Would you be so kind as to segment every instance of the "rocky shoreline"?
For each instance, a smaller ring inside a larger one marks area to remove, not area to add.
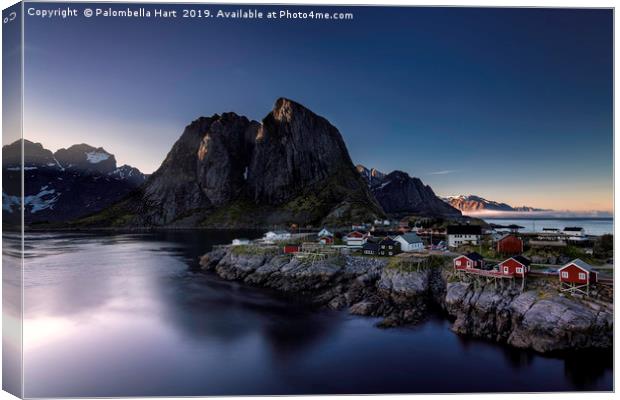
[[[440,307],[453,321],[452,330],[456,333],[485,339],[543,353],[582,349],[611,349],[613,342],[613,304],[560,296],[555,289],[532,283],[522,293],[520,288],[504,284],[496,287],[493,283],[485,284],[454,273],[451,266],[451,259],[439,256],[411,258],[406,261],[347,255],[333,256],[326,260],[311,262],[255,246],[221,246],[204,255],[199,262],[204,270],[214,272],[223,279],[243,282],[249,285],[273,289],[297,298],[334,309],[347,309],[352,314],[384,318],[378,326],[387,327],[416,323],[427,317],[430,307]]]

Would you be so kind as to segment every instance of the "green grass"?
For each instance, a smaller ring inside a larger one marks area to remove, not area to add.
[[[243,255],[274,255],[279,254],[282,250],[278,247],[269,247],[254,245],[240,245],[238,246],[232,246],[231,253],[238,256]]]
[[[446,264],[447,258],[440,256],[433,256],[418,259],[414,261],[409,261],[409,260],[397,257],[393,257],[389,258],[386,268],[388,269],[392,269],[404,272],[413,272],[420,271],[425,269],[434,268],[443,268]]]

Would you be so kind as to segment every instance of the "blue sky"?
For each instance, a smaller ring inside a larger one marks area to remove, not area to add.
[[[231,111],[259,120],[266,115],[277,97],[290,97],[330,120],[343,134],[353,161],[385,171],[400,169],[419,177],[441,195],[472,193],[511,204],[574,210],[611,210],[613,193],[612,56],[612,10],[341,7],[343,11],[354,12],[354,21],[268,20],[178,19],[174,20],[90,18],[58,19],[26,18],[25,136],[54,149],[82,142],[103,147],[117,156],[118,162],[132,164],[149,173],[157,168],[185,125],[199,116]],[[104,7],[126,8],[116,4]],[[231,8],[212,6],[211,10]]]

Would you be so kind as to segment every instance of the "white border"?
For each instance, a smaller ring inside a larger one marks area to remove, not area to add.
[[[228,0],[196,2],[173,0],[164,1],[158,0],[139,0],[132,3],[196,3],[229,4],[280,4],[301,5],[305,4],[328,5],[356,5],[407,6],[458,6],[481,7],[547,7],[570,8],[615,8],[615,1],[592,0],[588,1],[578,0],[532,0],[508,1],[478,0],[474,3],[464,0],[453,0],[449,1],[427,0],[422,2],[402,0],[392,0],[385,2],[366,0],[315,0],[308,2],[281,0],[271,2],[256,0],[244,0],[240,1]],[[426,399],[483,398],[494,399],[499,397],[503,399],[514,400],[524,398],[544,398],[554,400],[599,399],[611,399],[615,395],[607,393],[572,393],[536,394],[499,394],[435,395],[376,395],[376,399],[405,398],[414,397],[418,399]],[[615,50],[615,44],[619,40],[618,33],[614,28],[614,99],[616,90],[618,84],[615,78],[617,74],[617,66]],[[614,157],[614,217],[620,201],[615,196],[615,192],[618,176]],[[618,236],[620,229],[614,223],[614,259],[618,258]],[[616,122],[615,116],[618,111],[618,105],[614,102],[614,155],[618,152],[618,144],[615,140]],[[362,398],[368,396],[330,396],[331,399],[341,399]],[[0,393],[0,400],[16,398],[5,392]],[[15,1],[1,0],[3,9],[15,3]],[[326,396],[303,396],[304,398],[320,400]],[[619,351],[614,345],[614,367]],[[618,370],[614,368],[614,387],[617,382]],[[109,0],[108,3],[125,3],[128,1]],[[260,397],[266,399],[279,399],[277,396]],[[235,399],[253,399],[253,397],[235,397]],[[170,399],[182,399],[179,397],[170,397]],[[615,24],[615,11],[614,13],[614,26]],[[143,399],[135,397],[134,399]]]

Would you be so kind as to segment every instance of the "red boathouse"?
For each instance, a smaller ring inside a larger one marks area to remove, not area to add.
[[[512,255],[521,254],[523,251],[523,243],[522,239],[514,235],[508,235],[504,236],[497,241],[497,252],[504,255]]]
[[[499,271],[504,275],[508,275],[513,276],[522,277],[526,276],[530,269],[531,261],[523,256],[515,256],[501,262],[498,266]]]
[[[558,270],[560,281],[565,283],[584,284],[597,282],[598,274],[590,265],[579,259],[575,259]]]
[[[590,265],[580,259],[576,259],[561,267],[558,272],[560,283],[560,291],[562,292],[579,293],[589,295],[589,290],[590,284],[596,283],[598,279],[598,272],[594,271]]]
[[[472,252],[465,255],[457,256],[453,261],[455,270],[476,269],[482,269],[484,264],[484,260],[482,256],[476,252]]]
[[[285,245],[284,248],[284,252],[285,254],[289,254],[296,253],[300,251],[300,247],[297,245]]]

